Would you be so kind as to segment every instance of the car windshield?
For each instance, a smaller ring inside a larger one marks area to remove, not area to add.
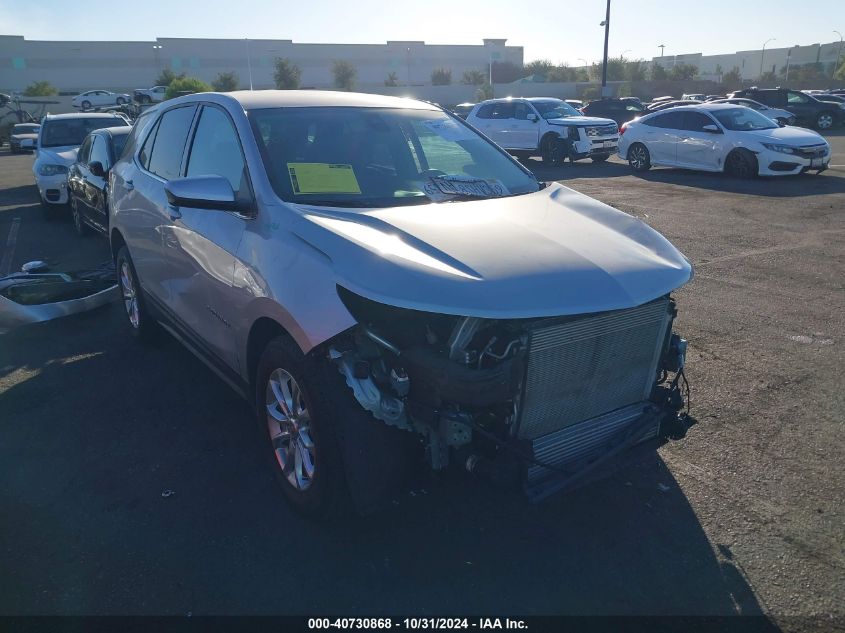
[[[772,120],[747,107],[738,107],[736,108],[714,110],[710,113],[727,129],[733,131],[751,131],[758,130],[773,129],[779,127]]]
[[[108,127],[127,126],[126,121],[119,117],[92,117],[90,118],[76,118],[58,119],[44,122],[41,131],[41,148],[68,146],[79,146],[90,131]]]
[[[12,134],[16,135],[21,134],[34,134],[38,132],[39,126],[35,124],[18,124],[13,126]]]
[[[537,191],[540,186],[536,179],[508,156],[465,124],[441,111],[408,109],[353,107],[315,107],[311,108],[279,108],[252,110],[248,115],[273,187],[282,200],[310,204],[355,207],[382,207],[517,195]]]
[[[561,100],[547,100],[545,101],[531,101],[532,104],[544,119],[549,119],[564,118],[574,116],[582,116],[581,113],[569,104]]]

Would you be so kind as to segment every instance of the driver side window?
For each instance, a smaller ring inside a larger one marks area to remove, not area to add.
[[[809,102],[809,97],[802,93],[794,91],[789,91],[787,99],[788,103],[793,104],[801,104]]]

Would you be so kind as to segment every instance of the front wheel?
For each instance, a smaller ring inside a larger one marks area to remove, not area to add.
[[[638,172],[643,172],[651,168],[650,158],[650,154],[646,146],[641,143],[635,143],[629,148],[627,156],[629,164],[633,171]]]
[[[549,135],[543,139],[540,150],[543,164],[549,166],[556,166],[560,164],[565,160],[565,156],[560,138],[555,136]]]
[[[823,112],[818,115],[816,122],[816,128],[820,130],[826,130],[832,128],[834,124],[834,117],[832,113],[828,112]]]
[[[730,175],[737,178],[751,178],[757,176],[759,172],[758,163],[756,158],[750,151],[740,148],[732,151],[725,160],[725,171]]]
[[[82,237],[86,236],[91,232],[82,218],[78,207],[78,203],[75,197],[71,193],[70,199],[70,203],[74,228],[75,232]]]

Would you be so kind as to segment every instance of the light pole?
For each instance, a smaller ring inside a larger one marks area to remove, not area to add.
[[[788,84],[789,73],[791,54],[793,50],[799,47],[799,45],[796,45],[788,49],[787,54],[787,59],[785,75],[785,80]]]
[[[407,72],[406,79],[406,87],[410,87],[410,55],[411,51],[410,47],[406,47],[406,68]]]
[[[607,93],[607,75],[608,53],[610,18],[610,8],[611,0],[607,0],[606,9],[606,17],[604,21],[600,23],[600,26],[604,26],[605,30],[603,59],[602,76],[602,83],[601,96],[609,96]]]
[[[664,51],[665,45],[662,44],[657,46],[657,47],[661,49],[661,59],[662,59],[664,55]]]
[[[834,76],[836,71],[839,67],[842,54],[843,38],[842,34],[838,31],[834,30],[833,32],[838,35],[839,35],[840,39],[839,47],[837,56],[837,60],[835,64],[831,73],[831,81],[834,81]]]
[[[249,88],[252,92],[253,88],[253,78],[251,64],[251,58],[249,42],[249,38],[245,38],[246,50],[248,66],[249,82]]]
[[[624,57],[627,52],[631,52],[632,49],[626,49],[620,54],[620,58],[623,59],[624,59]]]
[[[769,38],[764,44],[762,48],[761,56],[760,73],[759,78],[762,78],[763,72],[764,57],[765,53],[766,45],[770,42],[776,40],[776,38]]]
[[[154,49],[154,57],[155,59],[156,69],[159,73],[161,70],[159,56],[159,52],[162,48],[162,45],[158,44],[154,44],[152,48]]]

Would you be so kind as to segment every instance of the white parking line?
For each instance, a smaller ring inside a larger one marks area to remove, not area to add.
[[[2,259],[0,261],[0,277],[8,275],[10,271],[16,245],[17,237],[20,225],[21,219],[20,217],[15,217],[12,222],[6,242],[6,247],[3,253]]]

